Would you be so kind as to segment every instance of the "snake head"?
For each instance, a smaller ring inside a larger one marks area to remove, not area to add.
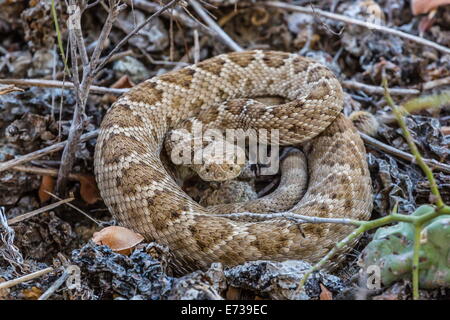
[[[214,141],[205,148],[203,150],[203,163],[195,166],[193,168],[204,181],[216,181],[218,182],[230,180],[237,178],[241,173],[245,166],[245,152],[242,160],[242,152],[241,148],[223,141]]]
[[[202,180],[207,181],[215,181],[220,182],[234,179],[239,176],[244,166],[239,164],[233,163],[218,163],[210,162],[198,166],[195,170],[201,178]]]

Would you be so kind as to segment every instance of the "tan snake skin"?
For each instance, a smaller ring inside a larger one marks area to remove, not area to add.
[[[173,255],[173,268],[180,273],[206,268],[213,262],[221,262],[228,267],[252,260],[275,260],[302,259],[314,262],[323,256],[354,227],[341,224],[300,224],[290,219],[258,219],[247,221],[214,215],[187,196],[166,171],[160,159],[160,154],[166,133],[186,119],[201,114],[200,120],[225,128],[253,128],[280,129],[281,145],[297,145],[306,141],[303,145],[308,164],[309,179],[306,194],[289,212],[310,216],[338,218],[368,219],[372,206],[372,194],[370,177],[365,158],[364,146],[352,123],[342,115],[343,93],[339,82],[331,72],[321,64],[294,54],[279,52],[250,51],[221,55],[192,66],[156,77],[141,83],[119,98],[107,113],[102,123],[95,151],[95,174],[102,198],[119,224],[139,232],[149,241],[155,241],[170,248]],[[269,107],[241,99],[259,96],[279,96],[291,102]]]

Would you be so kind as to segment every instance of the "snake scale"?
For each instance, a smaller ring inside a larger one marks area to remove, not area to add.
[[[104,202],[118,223],[142,234],[147,241],[155,241],[170,248],[173,258],[173,268],[179,273],[208,268],[211,263],[218,262],[231,266],[254,260],[276,260],[303,259],[314,263],[323,256],[354,227],[348,225],[325,223],[320,224],[304,223],[285,218],[242,220],[214,214],[191,199],[175,182],[165,168],[160,156],[167,133],[186,119],[202,114],[201,121],[227,128],[279,129],[281,145],[302,145],[308,164],[308,185],[304,196],[290,209],[290,213],[328,218],[368,219],[372,208],[372,193],[370,176],[365,158],[364,146],[352,123],[341,113],[343,106],[343,93],[340,83],[328,68],[312,60],[291,53],[258,50],[223,54],[185,68],[154,77],[136,86],[119,98],[107,112],[102,122],[95,152],[95,175]],[[268,106],[248,102],[251,97],[275,96],[284,98],[288,103]]]

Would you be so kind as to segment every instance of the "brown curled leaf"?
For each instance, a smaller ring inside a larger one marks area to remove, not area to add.
[[[119,89],[130,88],[134,87],[135,85],[130,78],[126,75],[125,75],[120,78],[113,84],[112,84],[111,88]]]
[[[450,4],[450,0],[412,0],[411,5],[411,9],[413,14],[416,15],[423,14],[427,13],[436,8],[440,6],[442,6]]]
[[[135,246],[140,243],[144,240],[143,236],[129,229],[119,226],[110,226],[105,228],[104,228],[98,232],[94,233],[92,240],[99,245],[106,245],[112,249],[115,252],[126,255],[131,254]]]
[[[45,176],[42,176],[41,184],[39,188],[38,195],[41,203],[44,203],[48,201],[51,197],[52,196],[48,193],[52,193],[54,189],[55,185],[55,179],[51,176],[47,175],[43,175]]]
[[[97,201],[101,199],[99,190],[98,188],[94,177],[90,175],[77,175],[77,179],[80,183],[80,194],[82,198],[85,202],[89,204],[93,204],[97,202]]]
[[[449,135],[450,135],[450,126],[443,126],[442,128],[441,126],[441,131],[442,135],[446,136]]]
[[[321,292],[319,298],[321,300],[333,300],[333,298],[332,294],[325,286],[320,283]]]

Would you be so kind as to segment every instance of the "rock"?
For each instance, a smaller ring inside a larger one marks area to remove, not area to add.
[[[254,261],[245,263],[226,270],[225,274],[227,281],[231,286],[243,288],[256,292],[258,295],[267,296],[272,299],[280,300],[285,299],[302,299],[300,300],[318,299],[321,291],[320,283],[324,285],[328,290],[336,294],[341,292],[345,287],[341,279],[322,271],[317,272],[310,276],[305,285],[304,293],[299,296],[297,296],[295,291],[305,272],[311,268],[310,264],[304,261],[298,260],[283,261],[285,262],[261,261]]]
[[[127,56],[122,59],[114,63],[113,69],[120,77],[124,75],[129,76],[134,83],[139,83],[149,78],[150,78],[150,73],[143,63],[136,59],[130,56]]]
[[[167,29],[161,19],[157,17],[151,21],[153,23],[148,24],[141,29],[138,34],[130,39],[129,43],[148,52],[154,52],[161,51],[168,47],[170,38]],[[119,17],[117,24],[124,32],[128,34],[134,29],[135,25],[138,25],[143,22],[146,18],[144,13],[136,9],[128,13],[122,13]],[[130,23],[132,20],[133,24]]]

